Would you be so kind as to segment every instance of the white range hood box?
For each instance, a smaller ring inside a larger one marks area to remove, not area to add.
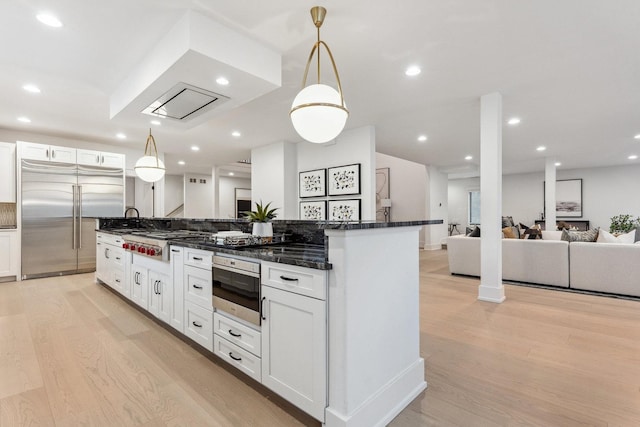
[[[223,113],[281,87],[281,55],[270,49],[193,11],[189,11],[159,42],[156,46],[129,75],[110,97],[110,117],[138,121],[142,112],[160,99],[167,94],[175,94],[174,90],[178,84],[185,84],[190,100],[195,100],[204,94],[212,93],[217,99],[198,113],[190,114],[182,119],[173,118],[170,122],[175,125],[189,128],[202,123],[215,115]],[[225,77],[231,83],[225,87],[215,82],[218,77]],[[188,106],[175,104],[183,112]],[[177,109],[174,117],[179,115]]]

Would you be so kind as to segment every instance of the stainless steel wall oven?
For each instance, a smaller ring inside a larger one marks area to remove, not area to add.
[[[216,255],[213,259],[213,272],[213,307],[229,314],[258,326],[260,325],[260,263]]]

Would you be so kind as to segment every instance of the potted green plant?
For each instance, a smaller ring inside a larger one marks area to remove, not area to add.
[[[274,208],[270,209],[271,202],[264,205],[261,199],[260,203],[256,202],[256,210],[245,212],[246,217],[253,223],[252,230],[252,235],[263,237],[273,237],[273,226],[270,221],[276,217],[275,211],[276,212],[278,208]]]
[[[631,215],[627,214],[621,214],[612,217],[611,219],[610,232],[613,234],[622,234],[627,233],[640,225],[640,217],[634,219]]]

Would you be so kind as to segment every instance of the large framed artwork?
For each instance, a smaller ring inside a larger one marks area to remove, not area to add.
[[[571,179],[567,180],[556,180],[556,218],[579,218],[583,216],[582,193],[582,179]]]
[[[329,200],[328,205],[328,219],[332,221],[356,221],[360,220],[360,199],[345,199],[341,200]]]
[[[308,201],[300,202],[300,211],[299,215],[300,219],[305,220],[326,220],[326,201]]]
[[[299,198],[322,197],[326,196],[326,169],[320,169],[316,170],[306,171],[299,173]]]
[[[355,195],[360,194],[360,164],[352,164],[343,166],[328,168],[328,196],[349,195]]]

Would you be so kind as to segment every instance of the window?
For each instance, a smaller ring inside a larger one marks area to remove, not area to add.
[[[468,191],[468,223],[471,225],[479,225],[480,223],[481,200],[480,195],[480,191]]]

